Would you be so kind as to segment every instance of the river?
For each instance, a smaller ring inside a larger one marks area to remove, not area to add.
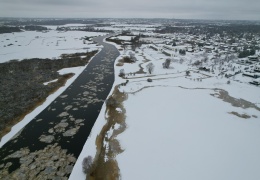
[[[114,80],[114,61],[120,55],[115,46],[104,42],[102,40],[110,35],[93,38],[94,41],[103,46],[102,50],[93,58],[86,68],[72,84],[55,100],[45,109],[39,114],[22,130],[13,138],[0,149],[0,179],[67,179],[85,143],[98,116],[103,104],[107,97],[112,87]]]

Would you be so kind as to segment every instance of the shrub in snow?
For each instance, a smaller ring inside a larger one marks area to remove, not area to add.
[[[184,61],[184,59],[182,58],[180,58],[179,62],[181,65]]]
[[[171,59],[166,59],[164,63],[163,64],[163,68],[167,68],[168,69],[170,67]]]
[[[193,65],[195,66],[199,66],[203,63],[202,62],[198,60],[194,62]]]
[[[181,55],[186,55],[186,51],[181,49],[179,51],[180,56]]]
[[[121,69],[119,73],[120,78],[121,77],[124,77],[125,76],[125,72],[124,69]]]
[[[146,68],[149,74],[153,74],[152,73],[154,69],[154,64],[152,63],[148,63],[150,64],[147,64]]]
[[[186,76],[189,76],[190,75],[190,71],[186,71]]]
[[[227,84],[230,84],[230,81],[227,81]]]
[[[82,165],[82,169],[85,174],[89,174],[90,173],[92,168],[93,158],[90,156],[86,157],[83,159]]]
[[[118,104],[117,100],[111,96],[106,100],[106,105],[109,106],[116,107]]]
[[[130,55],[130,57],[126,56],[123,57],[124,64],[125,63],[132,63],[136,61],[136,57],[135,59],[134,55]]]
[[[121,83],[121,86],[126,86],[129,81],[130,80],[126,80],[126,82],[125,83]]]
[[[136,62],[137,60],[134,53],[131,52],[129,53],[131,62]]]
[[[152,79],[148,78],[147,81],[148,82],[152,82]]]

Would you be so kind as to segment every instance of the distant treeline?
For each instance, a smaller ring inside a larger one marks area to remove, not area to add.
[[[41,31],[48,30],[48,28],[47,27],[39,26],[29,25],[27,26],[15,26],[17,27],[11,26],[0,26],[0,34],[7,33],[20,32],[24,30],[29,31]]]
[[[110,33],[114,31],[102,29],[96,29],[93,27],[85,26],[87,27],[77,27],[79,28],[72,27],[74,28],[68,27],[57,27],[56,30],[59,31],[80,31],[95,32],[103,32]]]
[[[52,59],[43,59],[39,58],[25,59],[23,61],[13,60],[10,61],[5,63],[0,63],[0,71],[2,75],[9,74],[10,72],[31,71],[45,70],[56,69],[79,66],[84,66],[93,55],[97,53],[97,51],[91,51],[93,52],[83,53],[77,53],[70,55],[69,53],[68,55],[64,54],[62,55],[62,59],[50,60]],[[83,58],[80,57],[83,56],[87,56]]]
[[[21,32],[21,29],[18,27],[14,27],[4,26],[0,26],[0,34],[7,33],[17,32]]]
[[[253,49],[249,50],[243,50],[241,53],[240,51],[238,57],[241,58],[247,57],[251,55],[255,55],[255,50]]]
[[[98,19],[23,19],[22,21],[20,20],[14,19],[10,19],[3,24],[5,25],[19,26],[32,25],[57,25],[74,24],[94,24],[103,22],[102,20]]]
[[[233,35],[237,35],[242,37],[245,33],[260,33],[260,25],[247,25],[237,24],[233,24],[231,25],[204,25],[196,26],[179,26],[181,27],[175,26],[167,26],[161,29],[156,30],[157,33],[187,33],[195,35],[199,35],[204,34],[208,36],[213,36],[217,34],[221,35],[219,36],[223,36],[226,34]]]
[[[27,25],[29,26],[25,26],[24,29],[28,31],[41,31],[48,30],[48,28],[47,27],[39,26],[31,25]]]

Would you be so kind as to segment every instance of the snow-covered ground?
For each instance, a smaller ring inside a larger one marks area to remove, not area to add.
[[[187,55],[183,64],[178,63],[172,63],[171,68],[166,70],[162,68],[161,54],[147,50],[144,53],[156,58],[149,58],[155,65],[154,75],[152,83],[148,83],[145,78],[133,79],[129,79],[127,86],[122,86],[120,90],[129,94],[128,99],[124,104],[127,113],[126,116],[127,130],[118,137],[122,146],[125,151],[117,156],[117,160],[119,164],[122,179],[180,179],[178,180],[190,179],[260,179],[260,174],[259,170],[260,166],[260,141],[257,140],[260,136],[260,111],[254,108],[233,107],[229,102],[226,102],[211,95],[215,93],[214,88],[222,89],[228,92],[230,96],[238,99],[242,98],[255,104],[260,108],[260,99],[259,88],[245,83],[236,82],[231,80],[231,84],[227,84],[228,79],[214,76],[210,77],[205,76],[201,73],[197,73],[192,70],[189,77],[185,77],[184,69],[193,69],[186,64],[193,55]],[[252,118],[246,119],[230,114],[232,112],[249,115]],[[128,69],[127,64],[123,68]],[[202,81],[198,81],[198,79],[202,78]]]
[[[77,31],[67,31],[67,32],[52,30],[46,32],[28,31],[13,33],[0,34],[0,63],[15,59],[21,60],[27,58],[58,58],[62,54],[67,54],[79,52],[83,52],[96,50],[102,47],[98,46],[91,41],[83,40],[84,37],[91,37],[95,36],[104,35],[108,33],[91,32]]]
[[[127,111],[127,121],[128,129],[118,137],[122,146],[125,151],[117,157],[119,165],[122,179],[176,179],[180,180],[193,179],[227,179],[260,179],[260,158],[259,154],[260,148],[260,143],[258,139],[260,136],[260,120],[255,118],[248,120],[243,119],[227,113],[234,111],[252,113],[259,117],[260,113],[255,110],[245,110],[233,107],[229,104],[210,96],[211,90],[192,90],[175,87],[154,87],[142,91],[134,95],[130,95],[124,105]]]
[[[126,81],[118,76],[120,69],[124,69],[129,82],[126,86],[121,86],[120,91],[128,94],[128,98],[125,102],[127,129],[117,137],[124,151],[115,158],[119,166],[122,179],[176,179],[180,180],[197,179],[254,179],[260,179],[260,143],[259,139],[260,135],[260,97],[259,88],[248,83],[241,74],[229,79],[220,74],[220,68],[226,68],[228,73],[232,73],[227,62],[221,65],[217,63],[213,68],[215,73],[199,71],[197,67],[190,65],[196,61],[205,58],[205,54],[201,52],[197,53],[187,53],[184,57],[175,52],[169,69],[163,69],[162,64],[168,57],[160,52],[147,47],[142,47],[136,51],[137,62],[132,64],[126,63],[122,66],[115,66],[115,86]],[[96,122],[69,179],[85,179],[81,165],[83,158],[89,156],[95,157],[95,140],[105,122],[105,107],[104,105]],[[154,70],[150,77],[153,81],[147,82],[148,74],[131,74],[138,71],[140,64],[146,71],[146,65],[151,62],[155,65]],[[255,105],[248,109],[243,100],[239,106],[232,106],[232,100],[238,101],[242,99]],[[229,100],[224,101],[216,96],[222,90],[228,93]],[[211,67],[215,63],[211,60],[202,64],[207,67]],[[246,119],[233,114],[246,115],[251,118]],[[128,53],[121,50],[121,57]],[[190,70],[190,76],[186,76],[186,70]],[[208,55],[208,59],[212,59],[213,55]],[[227,84],[228,79],[231,84]],[[120,56],[115,63],[120,59]]]
[[[116,39],[121,40],[130,41],[132,37],[133,38],[136,36],[117,36],[115,37],[111,37],[111,39]]]
[[[128,100],[124,104],[127,111],[127,121],[128,128],[119,138],[121,144],[125,151],[117,157],[122,177],[122,179],[232,179],[259,179],[260,155],[259,157],[260,143],[257,139],[260,135],[260,121],[259,123],[260,112],[254,109],[244,109],[240,107],[234,107],[227,103],[210,95],[215,91],[207,89],[184,89],[180,87],[191,88],[210,88],[215,86],[208,81],[196,82],[181,77],[174,79],[167,79],[154,82],[150,84],[143,82],[129,84],[127,90],[124,87],[125,92],[132,92],[149,85],[154,86],[128,96]],[[243,119],[228,113],[231,112],[237,112],[241,114],[255,115],[259,118]],[[259,101],[259,89],[255,89],[249,92],[244,90],[244,97],[249,94]],[[226,89],[224,83],[215,87]],[[239,86],[236,85],[233,87],[235,92]],[[242,96],[234,96],[239,98]]]

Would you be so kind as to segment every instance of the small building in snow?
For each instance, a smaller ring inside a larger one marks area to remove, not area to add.
[[[260,80],[254,80],[248,83],[258,86],[260,85]]]
[[[254,69],[255,72],[260,72],[260,65],[256,65]]]
[[[248,56],[248,60],[253,61],[258,61],[258,56]]]

